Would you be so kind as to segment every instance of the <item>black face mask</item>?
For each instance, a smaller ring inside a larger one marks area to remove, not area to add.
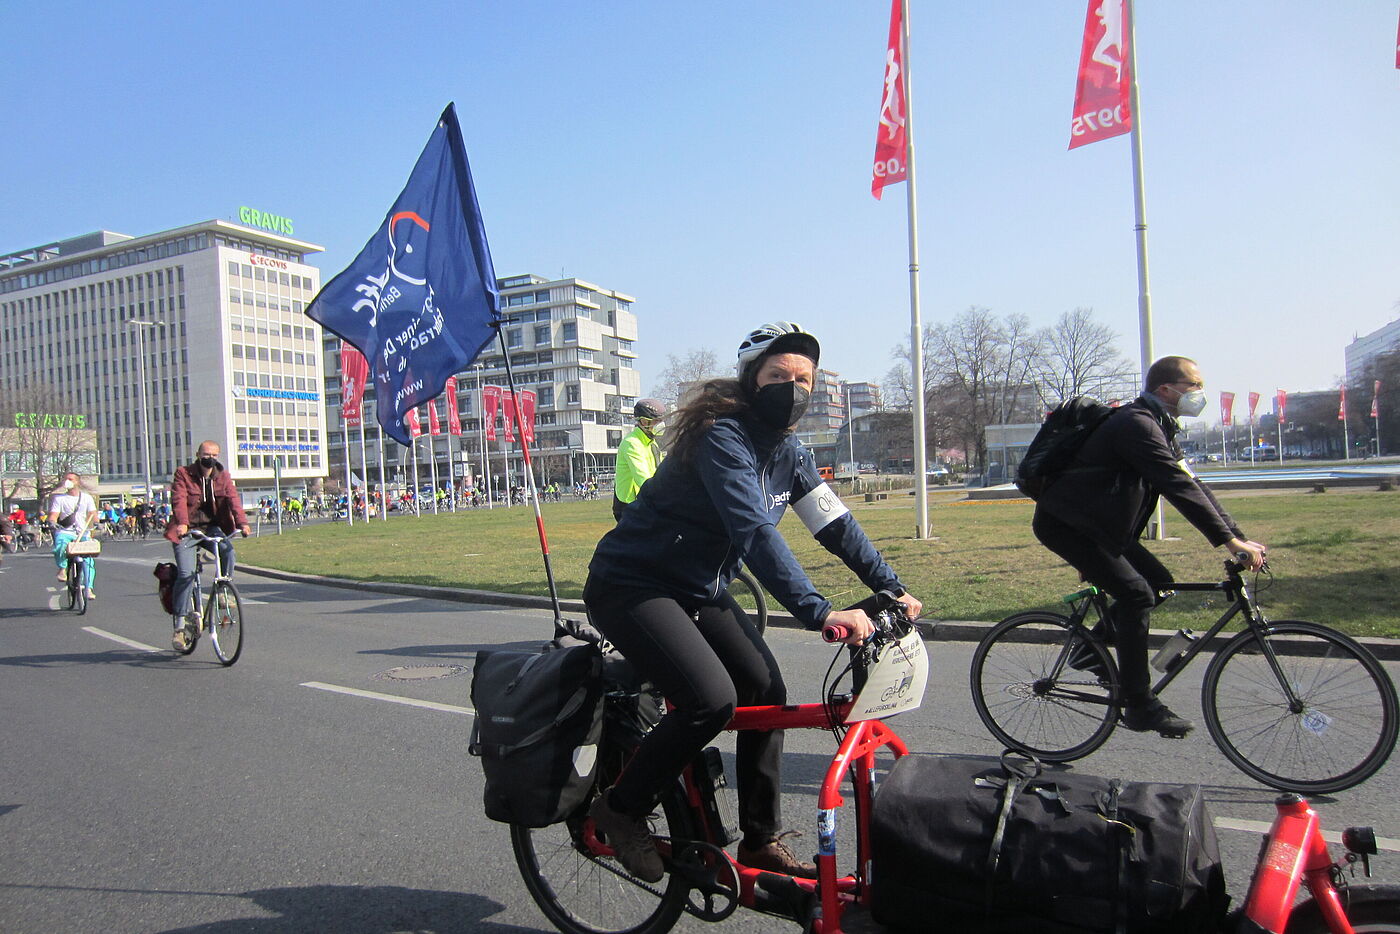
[[[217,464],[217,458],[210,456],[203,456],[199,458],[199,462],[202,467],[208,469],[212,469]]]
[[[756,390],[752,407],[754,412],[759,419],[770,427],[780,430],[785,430],[796,424],[806,411],[811,397],[811,392],[794,381],[770,384]]]

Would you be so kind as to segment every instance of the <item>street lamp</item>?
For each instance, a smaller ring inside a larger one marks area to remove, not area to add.
[[[160,320],[153,321],[133,319],[126,322],[130,326],[135,327],[138,338],[140,393],[140,409],[142,425],[142,455],[145,489],[145,501],[149,504],[152,500],[150,463],[149,420],[147,401],[146,354],[145,345],[146,328],[163,328],[164,322]]]

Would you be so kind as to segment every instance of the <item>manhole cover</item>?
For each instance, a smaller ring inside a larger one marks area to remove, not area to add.
[[[387,680],[410,681],[436,679],[457,676],[468,671],[467,666],[457,665],[417,665],[395,667],[379,673],[373,676],[373,680]]]

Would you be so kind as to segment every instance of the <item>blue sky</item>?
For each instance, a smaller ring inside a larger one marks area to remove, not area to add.
[[[327,279],[344,267],[378,226],[448,100],[457,102],[498,274],[576,275],[638,297],[644,389],[669,354],[707,346],[726,360],[744,331],[768,319],[796,319],[824,340],[824,364],[850,379],[882,380],[909,325],[904,187],[875,202],[869,191],[889,0],[707,0],[703,2],[423,2],[412,4],[261,2],[215,5],[115,0],[105,3],[0,4],[7,40],[0,67],[8,131],[0,137],[0,253],[102,228],[138,235],[255,207],[294,219],[298,236],[327,247],[319,263]],[[1138,41],[1156,351],[1198,358],[1212,393],[1328,388],[1342,374],[1344,345],[1400,313],[1400,71],[1395,70],[1396,0],[1137,1]],[[1137,292],[1128,137],[1066,150],[1085,0],[911,3],[913,111],[917,144],[924,322],[937,323],[974,304],[1049,324],[1062,312],[1085,305],[1120,334],[1124,355],[1137,360]]]

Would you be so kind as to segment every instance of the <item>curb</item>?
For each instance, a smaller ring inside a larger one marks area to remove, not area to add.
[[[434,586],[375,581],[365,581],[291,572],[240,564],[237,571],[272,579],[334,587],[365,592],[441,600],[471,604],[552,610],[553,602],[547,597]],[[921,620],[916,624],[925,642],[979,642],[996,623],[980,621]],[[1382,661],[1400,661],[1400,640],[1370,637],[1352,637]],[[806,629],[790,615],[769,610],[768,625],[796,629]],[[1149,647],[1155,649],[1175,634],[1175,630],[1149,630]],[[582,600],[560,598],[559,605],[563,612],[581,614],[587,612]],[[1234,633],[1217,635],[1209,648],[1217,651]]]

